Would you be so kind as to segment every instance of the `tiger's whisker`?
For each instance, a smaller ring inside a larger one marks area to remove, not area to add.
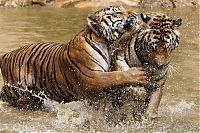
[[[178,73],[178,71],[175,67],[170,64],[169,63],[168,70],[169,74],[172,75],[175,73]]]

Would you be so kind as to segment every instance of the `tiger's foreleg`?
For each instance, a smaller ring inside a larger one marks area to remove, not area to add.
[[[150,82],[151,86],[150,88],[146,88],[151,90],[147,90],[149,96],[148,97],[147,106],[144,114],[146,115],[143,115],[147,118],[157,118],[158,116],[158,107],[159,107],[162,96],[163,95],[164,85],[166,81],[167,76],[167,72],[168,68],[164,68],[166,69],[162,69],[158,71],[156,72],[158,73],[154,73],[154,76],[150,77],[153,79],[151,79],[152,81]]]
[[[137,110],[138,103],[144,103],[145,100],[147,95],[146,91],[144,87],[138,87],[128,86],[130,87],[125,87],[120,89],[118,95],[115,95],[115,101],[112,102],[115,103],[120,103],[120,105],[116,106],[116,105],[114,106],[118,108],[113,112],[112,111],[112,116],[113,116],[115,121],[120,121],[118,120],[125,122],[125,123],[134,119],[135,115],[137,115],[134,113],[139,111],[135,110],[136,108]],[[127,71],[130,67],[125,60],[123,54],[121,53],[119,52],[112,61],[113,66],[112,70],[115,71],[115,70],[120,71]],[[119,99],[120,99],[120,101],[116,100]],[[119,55],[121,54],[121,56]],[[121,98],[118,98],[119,97]]]
[[[117,54],[116,58],[113,59],[113,64],[112,62],[113,66],[113,70],[120,71],[127,71],[130,67],[126,62],[124,58],[123,53],[122,51],[118,51],[114,53]],[[135,97],[136,95],[139,99],[143,100],[145,99],[147,94],[146,95],[146,91],[144,87],[135,87],[129,86],[131,87],[126,87],[125,91],[126,90],[130,90],[129,91],[131,90],[131,94],[135,94]]]
[[[163,93],[164,86],[162,86],[158,88],[157,89],[156,91],[152,93],[148,106],[144,114],[145,117],[148,118],[157,118],[158,116],[158,108],[160,104],[160,103]]]

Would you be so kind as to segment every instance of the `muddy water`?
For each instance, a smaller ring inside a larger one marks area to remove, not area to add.
[[[200,94],[199,83],[199,44],[199,18],[198,9],[184,8],[171,10],[165,9],[139,9],[129,8],[132,10],[144,12],[162,12],[172,17],[181,17],[183,20],[183,24],[181,28],[181,36],[180,47],[172,54],[172,65],[173,67],[167,81],[164,94],[159,111],[160,118],[157,120],[127,125],[123,125],[116,127],[110,127],[106,125],[102,116],[101,112],[94,111],[92,108],[88,107],[86,103],[82,102],[74,102],[66,104],[61,104],[51,101],[45,101],[46,106],[49,107],[48,112],[42,111],[27,111],[14,108],[0,101],[0,132],[32,132],[34,131],[39,132],[43,131],[48,132],[65,132],[69,131],[78,132],[93,132],[97,131],[108,132],[148,132],[198,132],[200,127],[199,108],[199,98]],[[96,9],[83,9],[69,8],[63,9],[41,8],[36,7],[32,8],[4,9],[0,9],[0,55],[22,46],[26,43],[30,43],[46,41],[68,42],[85,24],[86,20],[85,19],[87,14]],[[2,77],[0,74],[0,86],[2,86]]]

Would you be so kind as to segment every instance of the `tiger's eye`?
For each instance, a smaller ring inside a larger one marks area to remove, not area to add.
[[[166,35],[168,36],[164,36],[168,39],[170,39],[170,36]]]
[[[157,36],[152,37],[155,39],[159,39],[159,37]]]

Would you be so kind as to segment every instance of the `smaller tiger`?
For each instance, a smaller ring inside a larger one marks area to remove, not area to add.
[[[148,16],[143,14],[140,14],[139,18],[141,18],[141,22],[139,26],[138,30],[130,32],[125,33],[120,39],[116,41],[114,45],[117,49],[114,52],[112,65],[113,65],[112,71],[116,71],[122,70],[124,71],[132,67],[137,67],[139,66],[145,68],[149,72],[150,82],[144,89],[132,87],[134,88],[132,89],[129,87],[125,88],[125,90],[134,90],[131,95],[136,92],[144,91],[145,89],[146,93],[144,100],[131,100],[130,93],[126,92],[128,94],[124,96],[129,98],[126,102],[122,104],[130,104],[135,107],[131,110],[135,119],[141,120],[141,116],[150,117],[152,118],[157,117],[157,113],[163,92],[164,85],[167,77],[167,73],[169,69],[171,54],[172,51],[179,46],[179,28],[182,23],[182,19],[177,19],[175,20],[163,14],[155,13],[157,14],[152,14]],[[124,95],[124,93],[120,94]]]

